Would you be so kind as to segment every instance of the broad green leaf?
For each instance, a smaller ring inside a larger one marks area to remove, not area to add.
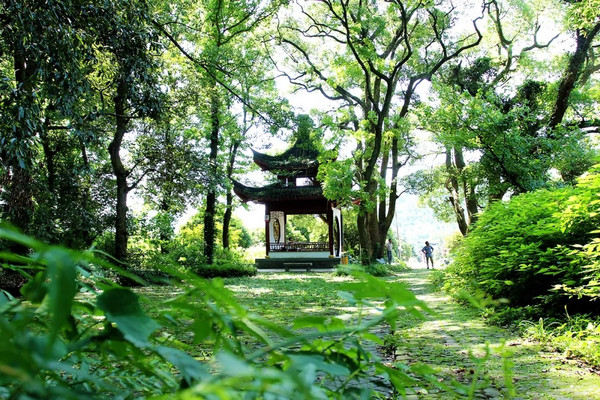
[[[405,388],[414,385],[418,381],[403,371],[403,368],[391,368],[387,366],[382,364],[378,364],[377,367],[378,372],[386,374],[396,390],[401,394],[405,394]],[[406,369],[409,367],[405,367]]]
[[[326,373],[333,376],[344,376],[349,374],[350,370],[344,366],[338,364],[326,362],[324,356],[317,354],[308,354],[291,353],[287,355],[292,362],[291,368],[303,370],[309,365],[313,365],[315,369]]]
[[[300,329],[308,327],[323,327],[324,321],[328,318],[324,316],[304,316],[306,317],[301,317],[294,319],[293,324],[293,329]]]
[[[57,247],[53,247],[41,254],[47,265],[49,282],[47,284],[49,303],[49,311],[53,318],[53,332],[57,333],[67,321],[67,319],[70,315],[74,297],[76,293],[77,287],[76,278],[77,278],[75,261],[67,250]]]
[[[122,333],[127,340],[138,347],[146,347],[148,344],[148,337],[161,326],[145,314],[141,308],[138,300],[138,296],[128,289],[117,288],[108,290],[99,295],[97,301],[98,307],[105,313],[107,320],[116,324],[116,328]]]
[[[38,272],[35,276],[24,285],[20,290],[21,294],[28,300],[35,304],[41,303],[48,292],[48,289],[44,282],[46,278],[46,274],[43,272]]]
[[[219,364],[221,368],[221,371],[229,375],[251,375],[256,371],[253,367],[245,361],[228,352],[220,352],[216,357]]]
[[[12,242],[17,243],[32,249],[39,250],[43,249],[47,246],[41,242],[29,236],[23,234],[19,232],[14,228],[10,227],[3,223],[0,227],[0,238],[8,240]]]
[[[191,328],[194,333],[194,343],[200,343],[211,335],[213,331],[211,320],[209,314],[203,311],[197,310],[197,315],[191,327]]]
[[[369,332],[364,332],[366,333],[362,333],[362,337],[365,339],[373,342],[383,346],[385,344],[384,343],[383,339],[378,336],[374,334]]]
[[[183,376],[190,385],[195,381],[197,381],[201,378],[208,376],[208,373],[203,364],[189,355],[179,350],[164,346],[158,346],[156,349],[157,353],[178,368]]]
[[[8,303],[10,302],[10,298],[8,296],[4,291],[0,291],[0,312],[1,312],[3,307]]]

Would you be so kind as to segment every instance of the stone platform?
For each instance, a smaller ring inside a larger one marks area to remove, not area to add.
[[[313,269],[330,269],[340,264],[340,258],[307,257],[300,258],[294,257],[278,257],[276,258],[266,258],[256,259],[255,263],[258,269],[284,269],[288,271],[291,269],[305,269],[309,271]]]

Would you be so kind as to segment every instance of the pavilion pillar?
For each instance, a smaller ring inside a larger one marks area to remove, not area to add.
[[[330,253],[329,257],[332,258],[334,257],[334,229],[333,224],[334,222],[332,206],[331,202],[327,201],[327,220],[328,224],[329,242],[329,253]]]
[[[344,230],[343,215],[340,208],[339,219],[340,217],[340,228],[339,226],[340,234],[340,258],[343,254],[344,250],[343,237],[344,239]]]
[[[270,227],[269,229],[270,223],[270,210],[268,204],[266,204],[265,207],[265,233],[266,253],[266,258],[269,258],[270,242]]]

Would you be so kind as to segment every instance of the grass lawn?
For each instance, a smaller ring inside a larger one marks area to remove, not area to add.
[[[443,295],[432,291],[427,280],[430,270],[410,270],[384,279],[389,282],[403,282],[431,308],[422,315],[407,313],[401,314],[393,329],[387,324],[378,325],[369,331],[382,339],[381,344],[366,341],[364,346],[387,366],[406,371],[415,381],[406,384],[405,399],[454,399],[471,398],[494,399],[507,398],[530,399],[600,399],[600,377],[584,368],[574,360],[567,360],[559,354],[544,352],[539,344],[521,339],[513,332],[497,327],[485,326],[475,311],[455,303]],[[357,321],[358,308],[340,296],[345,284],[352,282],[353,278],[326,273],[281,273],[259,273],[256,277],[232,278],[224,281],[225,286],[245,309],[281,326],[292,329],[295,319],[311,316],[340,319],[349,323]],[[174,333],[189,352],[198,358],[209,359],[212,342],[195,343],[191,329],[182,329]],[[404,398],[373,372],[368,384],[377,389],[384,398]],[[152,299],[163,300],[173,295],[173,289],[165,286],[139,289]],[[258,350],[265,344],[248,335],[242,339],[249,352]],[[374,303],[369,307],[361,307],[361,318],[368,320],[382,304]],[[314,327],[300,327],[298,334],[314,331]]]

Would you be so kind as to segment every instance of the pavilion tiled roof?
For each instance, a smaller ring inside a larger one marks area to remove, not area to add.
[[[281,154],[275,155],[269,155],[252,150],[254,157],[254,162],[263,170],[272,171],[280,175],[286,174],[290,174],[309,176],[316,176],[319,164],[317,160],[319,153],[313,146],[300,145],[296,144]]]
[[[276,183],[261,187],[249,187],[244,185],[239,182],[232,180],[234,186],[233,189],[243,202],[253,201],[261,204],[278,201],[298,201],[324,199],[321,185],[309,186],[286,186],[280,183]]]

